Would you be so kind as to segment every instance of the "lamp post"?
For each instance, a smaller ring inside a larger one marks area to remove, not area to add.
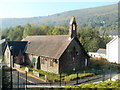
[[[76,84],[78,84],[78,72],[75,74],[77,75]]]
[[[18,90],[19,88],[19,70],[18,72]]]
[[[26,73],[26,82],[25,89],[27,89],[27,70]]]
[[[77,73],[75,68],[73,68],[73,71],[76,75],[76,84],[78,84],[78,71]]]
[[[75,72],[76,76],[76,84],[78,84],[78,73],[74,67],[73,70]]]
[[[105,80],[104,69],[103,70],[103,77],[102,81],[104,82]]]
[[[60,87],[61,85],[61,72],[60,74]]]
[[[110,62],[110,81],[111,79],[111,69],[112,67],[111,66],[112,64]]]

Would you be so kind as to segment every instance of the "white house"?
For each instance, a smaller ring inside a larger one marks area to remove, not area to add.
[[[89,56],[93,57],[94,58],[106,58],[106,49],[100,48],[99,48],[97,52],[89,52]]]
[[[108,43],[107,42],[106,48],[107,46],[106,51],[106,57],[108,61],[120,64],[120,36],[118,36],[116,37]]]

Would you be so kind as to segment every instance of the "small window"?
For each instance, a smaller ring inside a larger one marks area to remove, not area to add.
[[[54,67],[53,66],[53,60],[50,60],[50,66]]]
[[[59,63],[58,62],[58,60],[55,60],[55,64]]]
[[[45,63],[44,60],[46,59],[42,58],[40,60],[42,65],[43,64]]]

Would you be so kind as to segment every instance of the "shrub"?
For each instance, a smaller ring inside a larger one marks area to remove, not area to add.
[[[70,87],[72,88],[81,88],[77,85],[73,85],[73,86]]]
[[[68,89],[72,88],[70,87],[72,86],[66,86],[63,88]]]

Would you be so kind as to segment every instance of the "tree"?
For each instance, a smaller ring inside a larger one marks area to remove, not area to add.
[[[24,28],[23,34],[23,38],[24,38],[29,35],[30,35],[32,27],[31,29],[32,26],[29,24],[27,24]]]
[[[23,29],[24,31],[23,27],[19,26],[18,26],[14,28],[10,28],[7,38],[9,38],[11,40],[18,41],[22,39],[23,33]]]
[[[84,47],[86,51],[91,52],[89,51],[94,52],[95,52],[100,48],[105,48],[106,44],[110,41],[109,37],[105,35],[104,37],[99,34],[98,28],[94,29],[88,27],[86,28],[80,28],[78,31],[78,37],[80,41]]]
[[[60,35],[60,29],[58,28],[54,28],[52,32],[52,35]]]

